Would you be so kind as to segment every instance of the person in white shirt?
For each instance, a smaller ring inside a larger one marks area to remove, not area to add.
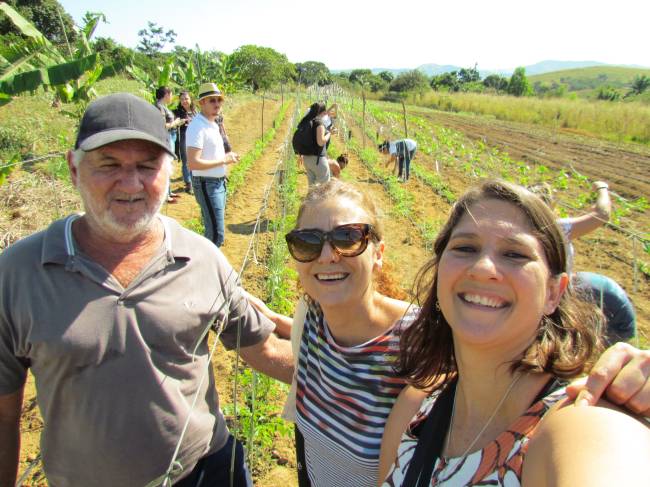
[[[223,139],[216,120],[220,113],[224,97],[215,83],[205,83],[200,86],[198,97],[198,102],[200,106],[200,114],[193,118],[186,132],[186,142],[188,166],[192,173],[192,184],[196,200],[200,204],[205,231],[204,235],[218,247],[223,246],[225,235],[225,212],[227,187],[226,166],[238,162],[240,157],[234,152],[225,152]]]

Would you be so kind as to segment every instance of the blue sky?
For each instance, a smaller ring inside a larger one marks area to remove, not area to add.
[[[111,37],[130,48],[138,44],[137,32],[150,20],[177,32],[177,44],[191,47],[197,44],[203,49],[216,49],[228,53],[245,43],[271,47],[285,55],[293,62],[312,60],[324,62],[330,69],[371,68],[412,68],[427,63],[473,66],[477,62],[480,69],[508,69],[545,60],[584,60],[650,66],[648,32],[649,0],[549,0],[532,2],[524,0],[390,0],[328,0],[321,2],[290,0],[263,1],[259,0],[157,0],[58,0],[78,23],[86,11],[103,11],[109,23],[100,26],[96,35]]]

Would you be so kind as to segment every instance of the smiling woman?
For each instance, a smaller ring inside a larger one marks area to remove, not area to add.
[[[502,181],[489,181],[460,197],[434,245],[435,255],[419,278],[418,289],[424,303],[420,315],[401,337],[398,372],[415,386],[404,389],[393,410],[383,439],[379,475],[386,487],[441,484],[459,485],[496,484],[518,485],[524,477],[528,485],[632,485],[641,483],[643,459],[650,451],[650,434],[645,427],[604,401],[594,414],[569,407],[563,380],[573,378],[587,369],[599,348],[596,334],[600,315],[592,304],[578,300],[568,286],[566,241],[549,208],[528,190]],[[610,456],[611,450],[624,450],[631,438],[638,447],[619,456]],[[585,445],[578,440],[586,434],[597,440]],[[593,462],[606,457],[608,462]]]

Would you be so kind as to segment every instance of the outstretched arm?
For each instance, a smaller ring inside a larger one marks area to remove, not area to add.
[[[611,202],[607,183],[600,181],[593,182],[593,189],[597,194],[597,198],[596,202],[588,212],[580,216],[564,219],[571,224],[571,228],[570,239],[578,238],[593,231],[607,223],[609,219],[611,211]]]
[[[0,396],[0,487],[13,487],[15,483],[18,468],[20,445],[20,431],[19,426],[24,387],[13,393]]]
[[[587,485],[593,487],[619,485],[646,485],[648,479],[647,462],[650,455],[650,429],[638,420],[603,403],[596,407],[579,409],[567,407],[549,411],[531,440],[524,462],[522,476],[522,485],[529,487],[554,485],[559,486]]]

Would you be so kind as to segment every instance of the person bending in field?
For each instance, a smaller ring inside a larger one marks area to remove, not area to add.
[[[572,240],[590,233],[605,225],[609,219],[611,211],[611,201],[608,184],[603,181],[595,181],[592,185],[592,189],[596,196],[596,201],[584,214],[556,219],[558,224],[562,230],[568,242],[567,249],[567,265],[572,284],[578,292],[582,292],[587,298],[594,300],[604,314],[605,320],[605,326],[603,330],[603,338],[608,345],[617,341],[632,339],[636,334],[636,315],[631,301],[621,286],[612,279],[604,275],[590,272],[573,272],[573,265],[575,257],[575,252]],[[553,189],[547,182],[530,187],[531,191],[538,195],[552,210],[555,206],[555,199]]]
[[[398,179],[404,182],[408,181],[410,172],[410,164],[415,155],[417,148],[417,142],[407,138],[389,142],[387,139],[377,147],[381,153],[390,155],[385,165],[388,166],[391,162],[394,164],[392,173],[398,167]]]
[[[43,422],[41,449],[47,484],[59,487],[141,487],[148,484],[188,487],[220,485],[253,486],[244,462],[242,445],[230,434],[221,410],[211,365],[207,334],[210,328],[216,329],[223,344],[231,350],[241,344],[241,355],[249,365],[289,384],[294,370],[290,342],[274,337],[275,325],[248,304],[237,275],[219,249],[209,241],[159,213],[167,192],[173,154],[163,120],[156,108],[134,95],[119,92],[91,102],[82,118],[75,147],[67,156],[72,181],[80,193],[85,213],[71,215],[52,223],[47,229],[13,244],[0,254],[0,487],[14,486],[18,465],[23,394],[28,369],[34,374]],[[229,483],[234,449],[234,483]]]
[[[328,159],[328,163],[330,168],[330,170],[332,177],[339,178],[341,172],[348,164],[348,158],[346,154],[341,154],[336,160]]]

